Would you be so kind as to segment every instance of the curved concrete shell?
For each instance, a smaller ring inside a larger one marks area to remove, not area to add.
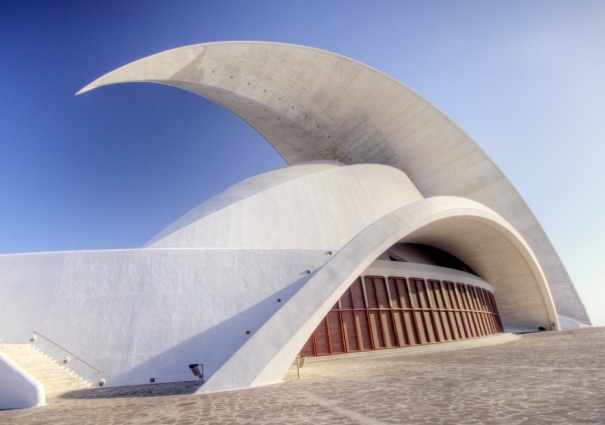
[[[227,388],[242,388],[279,382],[311,333],[349,285],[360,274],[386,249],[399,241],[423,241],[427,239],[441,240],[443,227],[456,227],[459,231],[445,235],[442,246],[460,246],[461,258],[471,259],[471,265],[488,274],[494,287],[502,317],[506,317],[505,329],[528,329],[538,326],[548,329],[558,327],[558,320],[546,281],[531,250],[516,231],[500,216],[481,204],[459,197],[435,197],[417,201],[386,214],[359,233],[325,264],[314,272],[309,280],[234,353],[198,392],[212,392]]]
[[[207,381],[199,391],[207,392],[261,385],[281,380],[292,361],[314,329],[354,279],[392,245],[399,242],[424,243],[448,250],[462,259],[483,278],[440,267],[429,267],[428,278],[443,274],[450,280],[476,280],[493,289],[505,330],[530,330],[558,328],[557,317],[548,286],[535,256],[520,234],[498,214],[478,202],[458,197],[423,198],[403,172],[392,167],[374,164],[344,165],[332,161],[290,166],[248,179],[207,201],[169,227],[145,249],[28,254],[0,256],[0,284],[6,296],[0,299],[0,323],[11,324],[3,333],[3,342],[20,342],[33,329],[48,336],[102,371],[106,385],[126,385],[190,380],[187,364],[203,362]],[[424,275],[412,263],[402,263],[403,271],[419,278]],[[286,225],[273,226],[287,216]]]
[[[298,353],[317,339],[319,326],[335,314],[343,348],[347,345],[344,313],[359,336],[362,332],[355,320],[366,316],[365,337],[381,334],[388,344],[358,344],[351,351],[390,348],[484,336],[498,332],[560,329],[562,323],[575,326],[590,322],[564,269],[533,215],[505,177],[468,136],[429,103],[403,85],[363,65],[337,55],[303,47],[269,43],[217,43],[177,49],[147,58],[110,73],[83,89],[119,82],[150,81],[184,88],[214,100],[240,116],[266,137],[290,165],[246,180],[209,199],[167,227],[141,249],[0,255],[0,323],[3,343],[27,342],[32,331],[50,337],[53,350],[61,346],[93,366],[93,377],[109,386],[184,381],[193,379],[188,364],[203,363],[206,382],[198,392],[211,392],[280,382]],[[455,262],[423,262],[422,255],[393,258],[391,252],[410,254],[415,248]],[[396,336],[395,321],[400,320],[418,339]],[[348,293],[350,305],[337,312]],[[0,369],[8,363],[0,355]]]
[[[521,233],[534,252],[544,271],[559,314],[589,324],[590,320],[566,271],[546,235],[521,197],[502,173],[475,142],[434,106],[405,86],[377,71],[362,64],[335,54],[305,47],[265,42],[228,42],[196,45],[168,51],[132,63],[102,77],[82,89],[80,93],[103,85],[130,82],[155,82],[185,89],[210,99],[235,113],[263,135],[289,164],[324,159],[338,160],[345,164],[374,163],[390,165],[404,171],[424,196],[458,196],[474,200],[488,206],[500,214]]]

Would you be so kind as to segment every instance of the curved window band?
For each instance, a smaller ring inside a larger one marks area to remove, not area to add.
[[[483,288],[458,282],[414,278],[373,276],[367,275],[356,279],[317,327],[302,349],[301,354],[311,356],[319,356],[385,349],[452,341],[492,335],[503,331],[493,294]]]

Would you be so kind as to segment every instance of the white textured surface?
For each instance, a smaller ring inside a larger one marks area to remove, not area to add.
[[[365,164],[350,166],[319,164],[310,164],[287,167],[254,177],[236,185],[205,202],[177,221],[146,246],[152,248],[261,248],[314,249],[326,249],[337,250],[370,224],[391,211],[423,198],[405,175],[397,169],[383,165]]]
[[[19,294],[12,298],[0,297],[0,321],[4,343],[26,342],[34,329],[102,371],[108,385],[144,384],[154,377],[156,382],[169,382],[195,379],[187,366],[191,363],[204,363],[207,378],[248,338],[246,330],[254,331],[284,304],[308,277],[306,270],[320,267],[327,259],[326,250],[263,250],[141,249],[130,250],[66,252],[0,256],[0,286],[9,294]]]
[[[318,161],[311,163],[306,163],[299,166],[290,166],[267,172],[247,179],[229,188],[199,205],[175,221],[148,242],[145,247],[153,246],[159,241],[166,238],[175,239],[173,233],[180,232],[186,227],[191,225],[199,220],[233,204],[237,204],[245,199],[270,190],[279,185],[295,179],[308,176],[315,173],[331,170],[344,165],[337,161]],[[203,240],[198,243],[205,243]]]
[[[489,206],[511,223],[529,243],[542,266],[560,314],[591,323],[571,281],[546,235],[516,190],[487,156],[466,134],[430,103],[405,86],[362,64],[334,54],[304,47],[272,43],[250,42],[231,42],[196,45],[168,51],[138,61],[110,73],[88,85],[82,91],[109,84],[133,81],[149,81],[175,86],[204,96],[227,108],[246,121],[268,140],[288,163],[327,159],[338,159],[345,163],[377,163],[391,165],[404,171],[425,197],[446,195],[467,197]]]
[[[72,357],[67,365],[62,362],[66,355],[63,351],[59,359],[53,358],[37,349],[32,343],[26,344],[0,344],[0,351],[10,358],[38,382],[43,385],[45,393],[47,398],[71,391],[92,387],[91,382],[88,382],[67,368],[79,362]]]
[[[576,320],[559,315],[559,321],[561,325],[562,328],[567,329],[578,329],[582,327],[583,327],[581,323]]]
[[[0,352],[0,409],[16,409],[40,406],[45,405],[45,392],[43,386],[7,356]]]

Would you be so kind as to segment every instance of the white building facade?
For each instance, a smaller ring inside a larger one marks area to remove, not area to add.
[[[431,343],[483,336],[503,331],[533,331],[590,325],[590,320],[560,260],[534,216],[505,176],[468,136],[432,105],[403,85],[366,66],[338,55],[304,47],[272,43],[235,42],[194,45],[148,57],[107,74],[84,88],[83,92],[102,85],[139,81],[166,84],[191,91],[219,103],[246,121],[269,141],[290,165],[246,180],[199,205],[139,249],[2,255],[0,259],[0,323],[3,343],[27,341],[34,330],[52,339],[99,369],[106,385],[125,385],[192,380],[188,364],[203,363],[205,381],[199,393],[257,386],[280,381],[298,354],[321,355]]]

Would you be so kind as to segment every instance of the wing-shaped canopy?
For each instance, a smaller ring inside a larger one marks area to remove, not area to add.
[[[469,136],[429,102],[402,84],[363,64],[332,53],[306,47],[266,42],[227,42],[195,45],[163,52],[129,64],[98,79],[82,89],[80,93],[108,84],[131,82],[152,82],[174,86],[199,94],[223,106],[239,116],[265,137],[288,164],[325,159],[337,159],[346,164],[375,163],[391,165],[404,171],[425,197],[450,195],[468,198],[486,205],[499,213],[519,231],[531,246],[545,273],[559,313],[586,323],[590,321],[570,279],[550,242],[526,204],[505,176]]]

